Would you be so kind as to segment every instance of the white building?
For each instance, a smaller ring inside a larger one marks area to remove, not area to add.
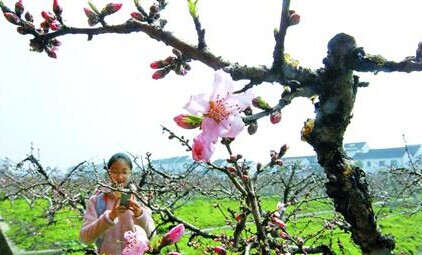
[[[347,143],[344,145],[344,149],[348,156],[352,158],[358,166],[368,172],[372,172],[377,170],[389,168],[408,167],[411,160],[415,164],[421,163],[422,157],[422,144],[413,145],[409,145],[405,147],[370,149],[366,142],[359,142],[357,143]],[[318,164],[316,156],[287,157],[283,157],[283,161],[287,167],[297,164],[303,169],[316,168],[320,167]]]

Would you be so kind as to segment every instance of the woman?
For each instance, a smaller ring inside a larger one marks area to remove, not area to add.
[[[120,204],[120,193],[108,191],[110,192],[101,192],[95,195],[90,198],[85,212],[83,225],[80,231],[81,240],[85,243],[97,242],[99,254],[114,255],[120,255],[125,246],[124,232],[131,231],[140,233],[146,241],[152,234],[155,227],[151,215],[151,211],[140,203],[132,195],[126,206]],[[116,153],[109,160],[107,166],[109,175],[114,184],[121,187],[127,187],[129,183],[132,172],[132,163],[129,157],[123,153]]]

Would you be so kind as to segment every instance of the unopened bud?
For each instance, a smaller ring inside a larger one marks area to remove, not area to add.
[[[17,27],[17,32],[23,35],[25,35],[29,33],[27,30],[22,27]]]
[[[289,148],[287,144],[284,144],[280,149],[279,153],[279,157],[280,157],[284,156],[288,149]]]
[[[150,65],[151,68],[154,69],[159,69],[165,67],[165,65],[163,61],[161,60],[157,60],[159,61],[152,62]]]
[[[288,86],[284,86],[284,89],[281,95],[282,98],[290,94],[291,92],[291,88]]]
[[[250,123],[247,129],[248,133],[251,135],[255,134],[257,131],[258,127],[258,123],[255,121],[254,121]]]
[[[182,65],[184,68],[185,69],[188,71],[191,70],[191,66],[189,64],[185,63],[182,64]]]
[[[5,12],[4,15],[5,18],[11,23],[15,25],[19,25],[20,20],[19,17],[15,14],[11,12]]]
[[[24,16],[26,21],[30,22],[34,22],[33,15],[29,12],[27,11]]]
[[[54,47],[52,48],[46,48],[45,50],[47,54],[50,58],[52,58],[56,59],[57,57],[56,50],[58,49]]]
[[[42,21],[44,22],[40,23],[40,27],[44,29],[44,30],[48,30],[50,28],[50,24],[46,21]]]
[[[49,25],[51,29],[51,30],[55,31],[61,28],[61,24],[56,20],[53,21],[53,22],[49,24]]]
[[[93,19],[89,18],[88,19],[88,25],[92,27],[93,26],[94,26],[99,23],[99,18],[97,17]]]
[[[55,14],[55,15],[59,16],[61,15],[63,11],[62,7],[58,4],[58,0],[54,0],[53,3],[53,11]]]
[[[55,46],[56,47],[61,46],[61,42],[55,38],[54,38],[50,40],[51,45]]]
[[[142,13],[138,12],[132,12],[131,15],[131,17],[135,19],[136,20],[141,21],[145,21],[145,17]]]
[[[55,14],[49,13],[51,12],[42,11],[41,14],[44,19],[49,23],[51,23],[57,18],[53,15]]]
[[[160,69],[153,73],[152,78],[156,80],[164,78],[170,71],[170,69],[168,68],[163,68],[165,69]]]
[[[252,103],[253,106],[260,109],[265,110],[269,110],[271,108],[267,102],[260,96],[253,98]]]
[[[226,170],[229,174],[234,176],[234,174],[235,176],[237,172],[235,168],[230,166],[228,166],[227,165]]]
[[[94,20],[98,19],[98,15],[90,9],[88,8],[84,8],[84,12],[85,14],[88,18],[89,19]]]
[[[217,246],[213,248],[214,252],[219,255],[225,255],[227,254],[225,248],[221,246]]]
[[[280,122],[282,117],[282,115],[280,111],[273,111],[275,112],[271,112],[270,116],[270,120],[272,124],[276,124]]]
[[[180,114],[175,117],[174,116],[174,120],[178,126],[187,129],[193,129],[199,127],[202,123],[202,117],[194,115],[190,115]]]
[[[279,233],[279,235],[280,237],[286,240],[289,240],[290,238],[290,236],[286,233],[282,231]]]
[[[284,230],[284,228],[285,230],[287,226],[285,222],[282,220],[276,217],[273,217],[271,220],[277,227]]]
[[[164,65],[171,65],[175,63],[176,62],[176,58],[172,56],[171,56],[167,57],[167,58],[163,60]]]
[[[299,24],[300,20],[300,15],[296,13],[294,13],[290,15],[289,18],[289,26],[291,26]]]
[[[20,0],[16,2],[15,5],[15,11],[16,15],[20,17],[23,13],[24,11],[24,7],[22,1],[23,0]]]
[[[110,3],[106,5],[101,12],[104,15],[110,15],[120,10],[122,6],[122,4],[120,3]]]
[[[150,14],[153,15],[157,13],[159,9],[159,7],[157,3],[155,3],[151,5],[150,8]]]

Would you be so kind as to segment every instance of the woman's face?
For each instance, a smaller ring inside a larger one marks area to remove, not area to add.
[[[129,182],[131,174],[131,170],[129,166],[126,162],[126,161],[122,159],[118,159],[110,166],[109,170],[109,174],[112,180],[115,184],[120,185],[126,186]]]

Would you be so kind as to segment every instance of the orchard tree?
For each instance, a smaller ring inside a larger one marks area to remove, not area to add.
[[[305,120],[301,135],[301,139],[311,145],[326,176],[325,188],[335,207],[349,225],[353,241],[361,248],[363,254],[390,254],[395,246],[394,237],[382,233],[378,228],[364,171],[361,167],[354,165],[343,149],[343,137],[352,117],[352,112],[358,90],[370,84],[361,81],[355,72],[413,72],[422,70],[422,42],[418,45],[414,56],[407,57],[400,61],[391,61],[381,56],[366,53],[363,48],[358,46],[354,37],[344,33],[335,34],[328,43],[328,49],[321,68],[314,70],[301,66],[285,52],[285,38],[290,27],[300,24],[300,14],[290,8],[290,0],[283,0],[279,27],[274,32],[274,46],[271,66],[262,65],[250,66],[232,62],[217,55],[207,47],[206,32],[201,23],[198,0],[187,0],[187,6],[197,34],[197,42],[194,46],[166,29],[166,23],[171,22],[170,17],[163,17],[162,12],[167,6],[167,0],[157,0],[149,7],[142,1],[134,0],[133,12],[119,25],[109,25],[106,20],[121,9],[122,3],[111,3],[97,8],[92,1],[84,9],[88,27],[74,27],[63,19],[64,11],[59,2],[54,0],[51,11],[46,10],[41,13],[43,21],[38,25],[30,11],[26,11],[21,0],[12,7],[0,2],[5,19],[16,27],[18,33],[31,36],[30,45],[32,51],[43,53],[52,58],[57,58],[61,43],[58,39],[66,35],[86,35],[89,41],[102,34],[127,34],[137,32],[146,34],[152,39],[163,42],[172,48],[173,55],[154,62],[150,66],[153,70],[152,79],[165,79],[170,72],[183,76],[192,71],[189,62],[196,61],[216,70],[215,89],[208,98],[202,95],[194,96],[186,107],[187,112],[175,117],[177,124],[184,128],[201,128],[201,132],[193,141],[191,146],[188,141],[181,140],[192,152],[193,160],[208,162],[219,140],[230,150],[230,145],[245,127],[250,134],[256,133],[261,119],[268,117],[274,124],[281,120],[281,111],[291,103],[293,99],[301,97],[311,98],[315,109],[315,117]],[[249,198],[250,211],[257,226],[257,244],[260,254],[270,254],[270,250],[274,247],[267,237],[267,229],[263,227],[269,221],[259,210],[251,178],[239,162],[240,157],[233,155],[229,161],[236,167],[219,169],[229,175],[233,172],[232,181],[245,197]],[[280,84],[284,89],[277,104],[271,105],[262,98],[251,94],[250,89],[264,83]],[[270,166],[279,165],[286,148],[281,147],[280,151],[274,151],[271,155]],[[250,81],[243,87],[235,91],[231,84],[231,79]],[[216,249],[217,254],[223,254],[221,250]],[[259,173],[262,168],[258,167],[256,172]]]

